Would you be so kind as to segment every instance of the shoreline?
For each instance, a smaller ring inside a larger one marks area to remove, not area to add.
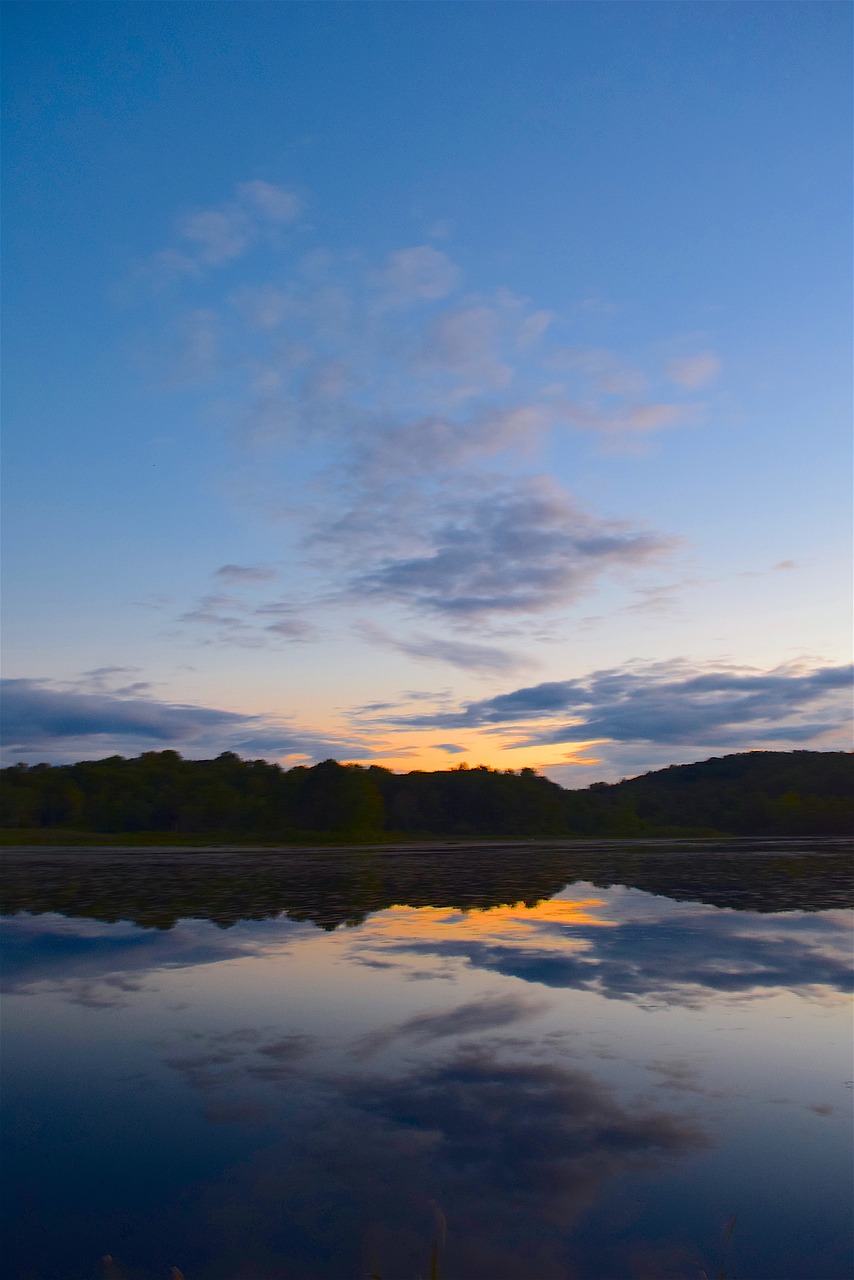
[[[402,840],[378,843],[302,844],[278,843],[213,843],[201,845],[165,841],[161,844],[40,842],[8,844],[0,843],[0,854],[68,853],[126,853],[223,855],[276,853],[305,855],[362,853],[398,855],[408,853],[450,853],[487,850],[517,852],[533,849],[584,853],[650,850],[660,852],[694,849],[711,853],[718,848],[722,852],[774,852],[780,849],[803,852],[810,848],[821,850],[841,850],[854,847],[854,836],[722,836],[653,836],[506,840],[483,838],[456,840],[443,839],[412,841]]]

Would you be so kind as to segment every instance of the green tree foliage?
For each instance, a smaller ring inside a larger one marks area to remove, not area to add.
[[[843,752],[752,752],[672,767],[615,784],[596,784],[584,790],[568,791],[530,769],[497,771],[484,766],[402,774],[328,760],[313,767],[300,766],[287,770],[262,760],[245,761],[229,751],[212,760],[190,761],[169,750],[61,766],[17,765],[1,771],[0,826],[21,830],[51,829],[104,834],[141,833],[214,836],[239,841],[368,841],[386,838],[531,839],[708,834],[806,836],[850,834],[854,820],[852,777],[853,755]]]

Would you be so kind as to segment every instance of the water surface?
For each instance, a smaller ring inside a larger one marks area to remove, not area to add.
[[[426,1278],[435,1245],[445,1280],[697,1279],[725,1274],[733,1280],[847,1280],[851,1273],[851,885],[848,852],[838,841],[513,846],[371,851],[20,850],[3,854],[6,1275],[33,1280],[67,1280],[104,1275],[103,1254],[128,1278],[166,1277],[178,1265],[189,1280],[334,1280],[375,1273],[386,1280]]]

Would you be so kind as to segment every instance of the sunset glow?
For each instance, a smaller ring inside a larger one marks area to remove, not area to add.
[[[170,748],[200,759],[228,751],[290,765],[332,758],[394,768],[532,767],[571,787],[742,750],[841,749],[850,745],[850,120],[849,7],[812,4],[10,4],[7,8],[4,760],[63,762]]]

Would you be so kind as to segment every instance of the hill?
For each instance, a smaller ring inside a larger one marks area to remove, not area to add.
[[[62,839],[81,844],[93,837],[123,836],[235,842],[310,842],[445,838],[548,839],[695,835],[792,836],[849,835],[854,825],[854,754],[843,752],[749,752],[663,769],[613,784],[598,783],[581,790],[567,790],[530,769],[498,771],[483,766],[397,774],[376,766],[343,765],[334,761],[286,770],[262,760],[245,761],[229,751],[212,760],[185,760],[175,751],[165,751],[58,766],[20,764],[0,771],[0,823],[7,842]]]
[[[854,830],[854,754],[846,752],[786,752],[756,751],[709,759],[700,763],[670,767],[610,785],[595,784],[585,793],[573,792],[575,825],[584,830],[580,796],[595,796],[590,810],[593,824],[605,822],[611,832],[625,834],[677,834],[684,830],[706,829],[733,835],[848,835]]]

